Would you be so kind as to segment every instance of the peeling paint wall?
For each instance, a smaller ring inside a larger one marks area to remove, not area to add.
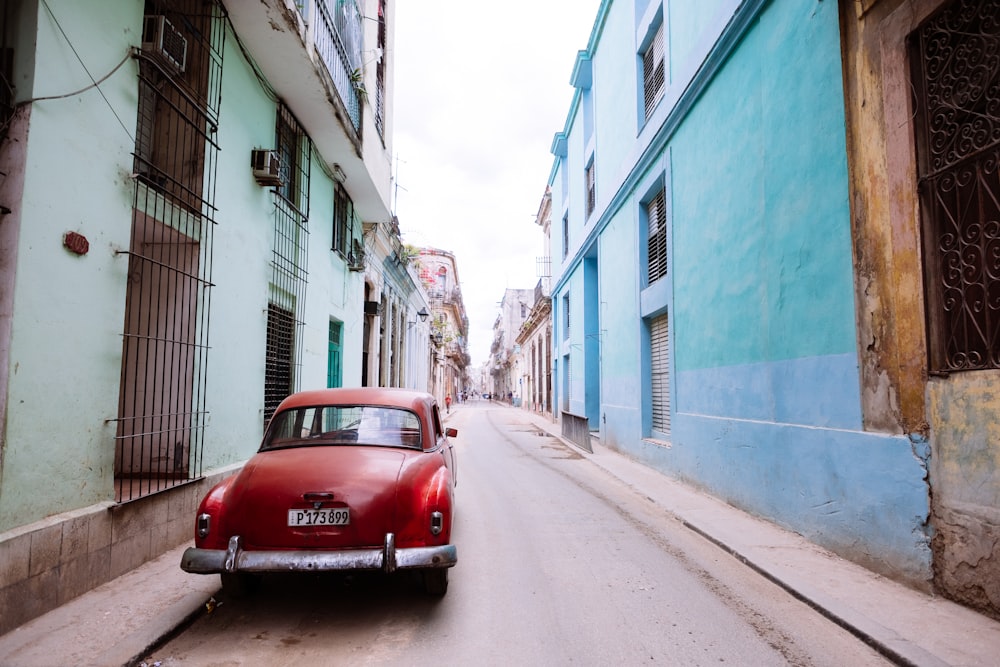
[[[1000,425],[995,417],[1000,413],[1000,371],[988,372],[957,374],[945,380],[932,380],[928,385],[928,416],[934,443],[931,471],[935,494],[933,521],[935,534],[932,544],[936,582],[949,596],[1000,616],[1000,445]]]
[[[931,525],[934,584],[944,595],[994,615],[1000,615],[1000,426],[995,418],[1000,410],[1000,371],[969,372],[928,380],[919,203],[917,198],[912,100],[906,37],[946,1],[942,0],[840,0],[844,62],[857,315],[863,415],[865,430],[908,434],[916,456],[926,458],[931,496]]]

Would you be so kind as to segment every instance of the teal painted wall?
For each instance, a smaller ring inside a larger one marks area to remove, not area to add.
[[[129,60],[100,86],[71,97],[33,103],[25,150],[23,199],[19,204],[20,222],[14,290],[14,311],[7,372],[8,400],[0,497],[0,532],[72,508],[109,500],[113,495],[114,437],[117,408],[128,258],[115,252],[129,247],[132,182],[130,178],[137,90],[135,61]],[[143,3],[104,0],[85,3],[50,0],[48,5],[89,70],[99,77],[113,70],[138,40]],[[42,96],[58,96],[85,88],[92,82],[49,13],[37,4],[38,34],[24,37],[20,46],[29,51],[38,43],[34,72],[19,72],[16,102]],[[91,247],[82,257],[62,248],[63,235],[70,230],[85,235]],[[103,34],[102,40],[88,39],[90,34]],[[124,22],[137,30],[121,29]],[[113,297],[95,300],[94,294]]]
[[[578,292],[584,280],[586,257],[596,257],[599,278],[601,438],[607,444],[886,575],[918,583],[930,579],[926,445],[903,436],[864,432],[861,407],[838,13],[836,3],[794,0],[764,2],[666,3],[672,78],[663,101],[643,127],[636,127],[637,111],[621,101],[635,97],[637,41],[649,30],[634,14],[635,2],[612,1],[598,39],[591,44],[599,209],[588,226],[576,227],[567,260],[555,276],[555,293]],[[665,444],[650,439],[648,318],[666,312],[670,321],[672,429]],[[659,180],[667,183],[668,277],[644,289],[642,202]],[[566,161],[571,177],[585,159],[570,116]],[[568,210],[575,211],[580,194],[570,186]],[[575,331],[568,350],[585,347]],[[557,184],[562,176],[558,164],[551,179]],[[655,0],[644,14],[655,15]]]
[[[33,102],[25,148],[24,187],[18,244],[14,303],[7,375],[8,406],[0,480],[0,533],[53,515],[112,500],[114,492],[114,440],[118,405],[128,259],[134,185],[131,177],[138,96],[138,71],[128,49],[141,43],[142,0],[47,0],[53,16],[39,3],[37,36],[24,36],[26,50],[38,45],[34,72],[18,72],[18,100],[69,93],[89,86],[92,80],[77,59],[77,53],[97,79],[125,60],[119,69],[96,88],[70,97]],[[261,437],[267,306],[274,235],[274,195],[254,181],[249,163],[252,148],[274,148],[276,104],[261,88],[230,31],[225,42],[219,124],[214,243],[206,399],[208,418],[202,462],[204,472],[245,460],[257,449]],[[311,173],[310,237],[301,387],[324,387],[329,318],[344,321],[344,384],[360,383],[363,273],[347,273],[341,259],[331,252],[333,180],[320,168],[324,156],[314,155]],[[89,239],[90,252],[80,257],[62,248],[62,236],[74,230]]]
[[[855,351],[852,269],[843,110],[839,59],[814,57],[816,52],[839,54],[839,36],[835,7],[826,8],[817,3],[785,3],[764,11],[760,27],[749,34],[681,126],[674,140],[674,249],[678,370],[717,367]]]

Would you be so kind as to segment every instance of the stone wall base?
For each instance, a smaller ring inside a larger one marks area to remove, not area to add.
[[[934,557],[934,582],[937,589],[944,596],[1000,620],[1000,525],[975,514],[958,509],[937,507],[934,512],[934,522],[935,534],[931,544]]]
[[[219,470],[199,480],[123,504],[107,502],[64,513],[0,534],[0,634],[4,634],[86,592],[122,575],[184,542],[193,540],[197,507],[205,493],[218,481],[236,472],[240,465]]]

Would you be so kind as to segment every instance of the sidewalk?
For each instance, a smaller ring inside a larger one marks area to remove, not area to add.
[[[896,664],[922,666],[968,666],[995,667],[1000,664],[1000,623],[958,604],[908,588],[828,552],[796,534],[749,515],[709,495],[700,492],[594,442],[592,455],[571,444],[576,451],[675,515],[687,526],[855,635]],[[541,416],[525,411],[519,411],[536,426],[561,439],[558,425]]]
[[[1000,624],[962,606],[896,584],[822,550],[797,535],[750,516],[595,443],[593,454],[575,450],[681,519],[683,523],[859,637],[898,665],[997,666],[1000,662]],[[178,566],[184,545],[0,637],[0,667],[98,667],[136,664],[153,646],[193,616],[202,612],[219,587],[217,577],[185,574]],[[510,408],[513,414],[558,438],[558,425],[525,410]],[[446,422],[466,406],[453,406]]]

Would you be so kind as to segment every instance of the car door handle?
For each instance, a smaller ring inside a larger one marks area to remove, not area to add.
[[[331,492],[307,492],[303,494],[303,499],[310,502],[321,501],[329,501],[334,499],[334,494]]]

